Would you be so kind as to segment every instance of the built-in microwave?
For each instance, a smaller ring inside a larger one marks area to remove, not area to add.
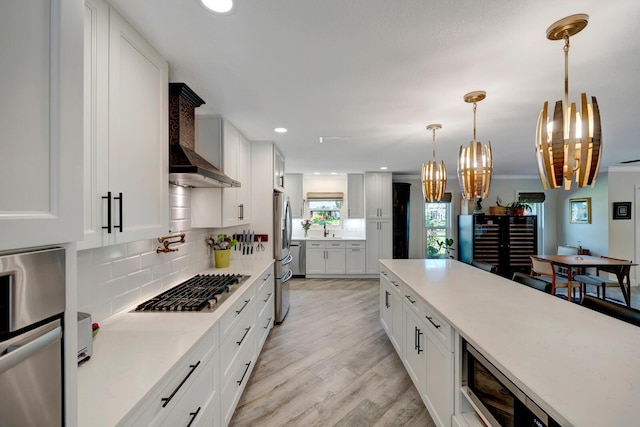
[[[560,427],[559,423],[554,420],[469,343],[464,342],[463,365],[463,385],[464,393],[483,419],[492,427]]]

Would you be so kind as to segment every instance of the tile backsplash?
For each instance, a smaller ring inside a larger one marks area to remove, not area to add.
[[[156,253],[156,248],[160,246],[157,239],[144,240],[98,248],[78,251],[78,305],[79,311],[91,313],[93,321],[99,322],[145,299],[190,277],[207,268],[211,268],[212,263],[205,240],[212,230],[205,229],[191,229],[190,218],[190,190],[181,187],[171,186],[169,195],[170,205],[170,229],[184,231],[186,235],[186,243],[171,246],[180,250],[169,253]]]

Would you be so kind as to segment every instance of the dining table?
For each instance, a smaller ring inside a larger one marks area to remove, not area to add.
[[[639,264],[628,261],[588,255],[536,255],[537,258],[550,261],[555,265],[567,268],[567,280],[572,281],[574,269],[598,268],[603,269],[615,275],[627,306],[631,306],[630,282],[624,283],[624,278],[628,273],[628,269],[632,266],[636,266]]]

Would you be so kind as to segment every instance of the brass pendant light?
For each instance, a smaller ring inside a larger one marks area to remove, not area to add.
[[[431,130],[433,135],[433,161],[430,161],[426,164],[423,163],[421,177],[423,194],[426,201],[431,202],[436,202],[441,201],[445,191],[447,178],[444,160],[439,165],[436,160],[435,139],[436,130],[442,128],[442,124],[431,124],[426,126],[426,130]]]
[[[589,17],[585,14],[578,14],[561,19],[550,26],[547,30],[547,39],[552,40],[564,40],[565,69],[564,102],[556,101],[552,121],[549,117],[548,101],[544,103],[539,115],[536,136],[536,153],[540,178],[544,189],[553,189],[562,187],[566,190],[571,189],[573,175],[579,188],[595,185],[596,179],[600,164],[602,149],[602,138],[599,108],[595,97],[591,98],[592,104],[587,104],[587,94],[581,93],[580,111],[577,110],[576,103],[568,103],[568,69],[569,37],[578,33],[587,26]]]
[[[461,146],[458,158],[457,169],[458,177],[462,195],[465,200],[472,200],[475,198],[482,199],[486,199],[489,194],[493,169],[491,145],[490,141],[485,145],[476,140],[476,115],[477,103],[486,98],[486,91],[475,91],[466,94],[464,97],[465,102],[469,103],[473,103],[474,121],[473,138],[468,148]]]

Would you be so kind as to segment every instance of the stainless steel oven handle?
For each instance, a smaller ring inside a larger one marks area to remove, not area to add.
[[[22,362],[51,344],[61,339],[62,335],[62,328],[59,326],[54,329],[44,334],[24,345],[13,348],[8,348],[5,354],[0,357],[0,374],[1,374]]]

